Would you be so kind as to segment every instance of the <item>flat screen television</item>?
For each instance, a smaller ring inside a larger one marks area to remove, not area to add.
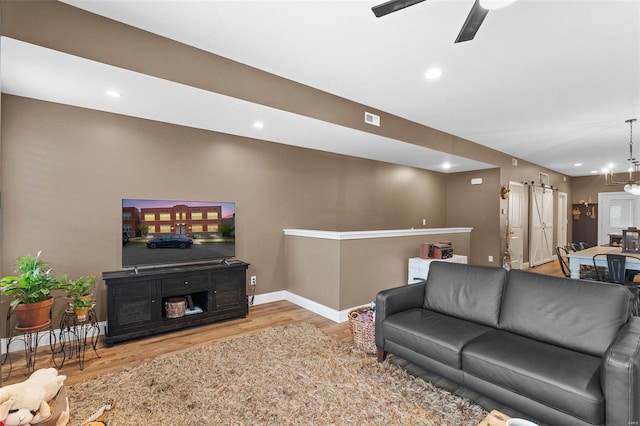
[[[157,266],[202,262],[207,261],[222,260],[235,257],[235,202],[217,202],[173,200],[122,199],[122,232],[123,236],[122,255],[122,267]]]

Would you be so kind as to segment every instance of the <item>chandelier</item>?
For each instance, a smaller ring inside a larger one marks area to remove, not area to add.
[[[607,168],[604,172],[605,176],[605,182],[607,186],[620,185],[624,185],[624,191],[634,195],[640,195],[640,162],[633,156],[633,142],[632,137],[633,123],[638,120],[634,119],[629,119],[624,122],[629,124],[630,128],[629,149],[629,156],[628,160],[629,164],[628,173],[628,179],[625,181],[616,181],[612,167]]]

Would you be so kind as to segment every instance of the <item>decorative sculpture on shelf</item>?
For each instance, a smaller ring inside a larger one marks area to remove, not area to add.
[[[503,185],[501,188],[500,195],[501,193],[501,198],[506,200],[507,199],[508,199],[510,191],[509,187],[507,185]]]

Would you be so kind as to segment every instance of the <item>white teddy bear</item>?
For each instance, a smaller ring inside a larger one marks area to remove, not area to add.
[[[51,411],[48,402],[56,396],[63,385],[66,378],[64,375],[58,375],[58,371],[54,368],[36,370],[28,379],[22,382],[0,388],[0,419],[7,426],[15,426],[35,424],[45,420],[51,416]],[[65,425],[66,423],[57,422],[57,426]]]
[[[8,426],[17,426],[37,424],[38,423],[45,420],[51,416],[50,408],[48,403],[42,400],[39,410],[35,411],[31,411],[25,408],[13,409],[14,401],[11,399],[0,405],[0,418],[4,418],[3,425]]]

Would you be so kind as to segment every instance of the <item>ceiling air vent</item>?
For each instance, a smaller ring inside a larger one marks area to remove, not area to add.
[[[380,116],[367,112],[366,113],[365,111],[364,118],[365,123],[377,126],[380,126]]]

